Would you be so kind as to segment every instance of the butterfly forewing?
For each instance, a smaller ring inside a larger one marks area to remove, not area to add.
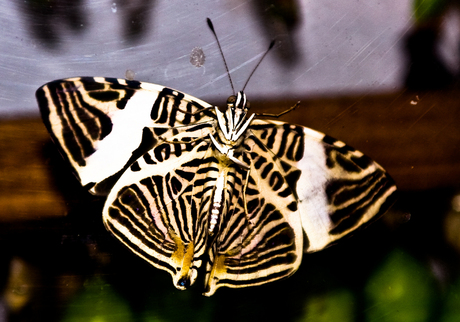
[[[69,161],[83,185],[100,184],[92,189],[93,193],[106,194],[124,170],[134,161],[155,146],[159,138],[168,139],[164,135],[167,130],[192,124],[209,122],[212,115],[211,105],[190,96],[162,86],[121,79],[94,77],[80,77],[54,81],[38,89],[36,95],[44,122],[62,153]],[[155,132],[143,131],[147,126],[156,128]],[[196,113],[204,109],[203,113]]]
[[[255,120],[250,129],[259,140],[275,155],[274,160],[285,172],[284,176],[296,195],[298,208],[301,216],[302,226],[306,236],[305,251],[310,252],[321,250],[364,224],[382,215],[394,201],[396,188],[393,180],[379,165],[366,156],[341,142],[321,133],[305,127],[288,124],[283,122]]]

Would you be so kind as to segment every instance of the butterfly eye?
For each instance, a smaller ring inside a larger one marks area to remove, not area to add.
[[[236,101],[236,97],[237,96],[234,95],[230,96],[227,100],[227,104],[230,105],[231,103],[233,106]]]

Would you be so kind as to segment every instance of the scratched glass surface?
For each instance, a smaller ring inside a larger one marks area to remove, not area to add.
[[[234,1],[81,1],[0,1],[0,202],[2,206],[0,223],[0,321],[236,321],[282,320],[287,321],[453,321],[460,319],[457,307],[460,294],[459,257],[460,206],[459,187],[460,133],[457,125],[460,114],[455,83],[458,72],[459,14],[448,1],[430,1],[431,8],[419,0],[278,1],[274,0]],[[52,80],[76,76],[98,76],[133,79],[168,86],[220,106],[232,92],[224,66],[214,38],[206,25],[206,17],[212,18],[236,88],[240,89],[273,38],[278,42],[255,73],[245,91],[252,102],[272,100],[279,102],[310,98],[301,108],[285,118],[294,123],[300,114],[310,117],[305,125],[332,135],[368,154],[388,170],[401,190],[401,203],[376,223],[339,244],[318,253],[305,255],[300,269],[288,279],[258,287],[242,289],[221,289],[209,299],[201,295],[202,285],[199,280],[189,291],[179,291],[173,287],[169,276],[134,256],[106,232],[101,221],[102,199],[94,198],[81,188],[46,137],[39,116],[34,94],[38,87]],[[58,204],[40,191],[47,189],[55,193]],[[45,175],[50,186],[32,185]],[[45,216],[47,211],[57,213],[55,217]],[[22,194],[8,195],[15,188]]]
[[[270,1],[233,1],[229,3],[210,1],[189,2],[173,1],[94,1],[14,2],[1,0],[1,71],[0,87],[9,89],[0,93],[0,115],[9,115],[24,112],[36,113],[33,95],[35,89],[47,81],[66,77],[99,75],[123,78],[127,69],[134,71],[138,80],[166,85],[207,100],[229,96],[230,88],[223,64],[214,40],[205,23],[206,16],[212,18],[221,41],[236,88],[243,85],[249,73],[272,39],[278,39],[277,46],[257,72],[257,76],[250,84],[251,97],[272,97],[289,95],[393,90],[402,86],[403,57],[399,47],[399,41],[411,22],[410,1],[344,1],[339,4],[332,0],[320,2],[287,1],[284,16],[271,9]],[[206,57],[206,62],[201,69],[189,63],[190,54],[194,47],[201,47]]]

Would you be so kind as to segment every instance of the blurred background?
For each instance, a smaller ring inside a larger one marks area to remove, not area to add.
[[[460,321],[460,116],[459,89],[460,11],[456,0],[367,0],[318,1],[296,0],[170,1],[152,0],[0,0],[0,257],[0,321],[263,321],[267,320],[300,321]],[[96,76],[128,78],[169,86],[222,107],[232,92],[216,42],[206,24],[206,17],[212,18],[236,88],[239,91],[273,38],[277,44],[257,70],[245,90],[254,111],[277,113],[301,100],[301,107],[282,117],[284,121],[300,124],[331,135],[364,152],[384,167],[394,178],[400,191],[399,200],[382,219],[338,244],[318,253],[305,255],[300,269],[288,279],[258,287],[243,289],[221,289],[211,298],[203,298],[200,282],[187,291],[176,291],[169,275],[150,266],[124,248],[103,229],[101,218],[103,199],[92,196],[81,187],[52,144],[40,118],[34,94],[37,88],[51,80],[76,76]]]

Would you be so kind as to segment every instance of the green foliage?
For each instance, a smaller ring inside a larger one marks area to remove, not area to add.
[[[450,286],[444,299],[443,312],[439,321],[442,322],[455,322],[460,321],[460,277],[458,277],[456,281]]]
[[[81,292],[70,302],[68,307],[62,320],[64,322],[118,322],[116,321],[127,322],[134,321],[129,307],[124,299],[115,291],[111,285],[106,283],[101,277],[95,277],[89,281]]]
[[[304,315],[297,321],[299,322],[303,321],[326,322],[336,321],[347,322],[355,321],[355,308],[356,300],[353,293],[349,290],[345,289],[339,289],[323,294],[314,296],[308,299],[307,301]]]
[[[161,322],[165,321],[172,322],[178,321],[197,322],[207,322],[213,321],[214,305],[214,301],[195,292],[189,290],[185,291],[176,290],[159,295],[157,292],[153,292],[151,302],[147,305],[146,309],[142,314],[142,322]]]
[[[391,252],[383,264],[373,272],[364,289],[367,305],[364,310],[366,317],[366,321],[393,322],[409,322],[413,321],[421,322],[430,320],[433,313],[437,295],[437,291],[434,285],[434,278],[426,267],[404,251],[397,249]]]
[[[413,7],[415,18],[417,22],[422,23],[427,21],[438,17],[444,13],[447,8],[449,4],[449,0],[414,0]]]

